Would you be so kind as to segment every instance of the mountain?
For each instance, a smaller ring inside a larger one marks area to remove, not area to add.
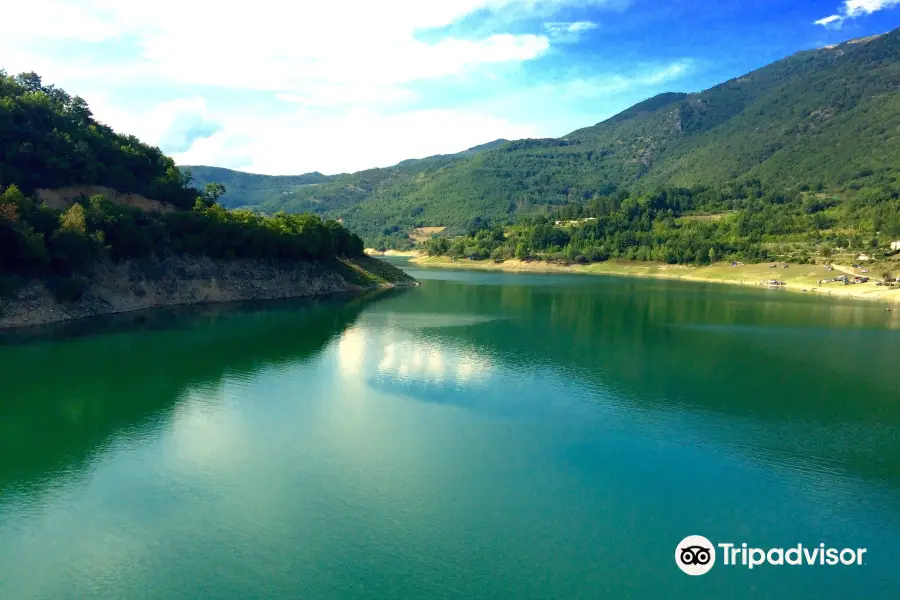
[[[227,208],[234,208],[259,204],[264,201],[279,197],[301,186],[327,182],[330,178],[318,172],[314,172],[295,176],[274,176],[253,174],[217,167],[199,166],[182,167],[183,171],[189,171],[192,177],[192,184],[202,189],[207,183],[219,183],[225,185],[228,191],[225,195],[219,198],[219,203]]]
[[[494,149],[499,147],[510,141],[503,138],[475,146],[459,153],[439,155],[435,155],[421,159],[408,159],[400,162],[397,166],[407,166],[428,161],[444,161],[459,158],[471,157],[481,152]]]
[[[558,139],[531,139],[489,144],[478,152],[398,163],[395,167],[337,176],[324,183],[300,187],[279,196],[272,195],[254,206],[265,212],[309,210],[341,218],[369,242],[401,242],[413,227],[449,226],[448,232],[459,231],[474,219],[508,221],[521,214],[545,212],[552,207],[615,194],[649,192],[662,187],[722,186],[754,181],[788,190],[806,187],[840,191],[893,177],[900,153],[900,29],[886,34],[802,52],[697,94],[669,93],[650,98],[596,125],[580,129]]]
[[[436,155],[419,159],[407,159],[392,167],[368,170],[351,175],[345,174],[328,176],[315,172],[294,176],[278,176],[262,175],[209,166],[185,166],[180,168],[192,175],[192,184],[199,188],[213,182],[225,185],[228,193],[219,198],[219,203],[227,208],[254,207],[274,209],[281,207],[290,212],[331,208],[354,204],[362,200],[377,186],[401,178],[408,173],[418,173],[421,168],[436,167],[454,160],[473,156],[481,152],[499,147],[508,141],[502,138],[453,154]],[[333,182],[333,186],[305,187]]]

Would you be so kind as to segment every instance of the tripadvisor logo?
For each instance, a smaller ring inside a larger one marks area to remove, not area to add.
[[[781,566],[809,566],[864,565],[863,558],[868,549],[863,548],[839,548],[826,547],[824,543],[811,547],[800,544],[787,548],[772,548],[768,549],[749,547],[747,543],[722,543],[714,544],[707,538],[697,535],[691,535],[682,540],[676,547],[675,562],[684,573],[694,576],[706,574],[716,564],[718,548],[722,566],[743,566],[750,570],[762,565]]]
[[[676,548],[675,557],[676,563],[681,570],[687,574],[693,576],[702,575],[708,572],[714,565],[716,561],[716,555],[714,545],[707,538],[697,535],[691,535],[682,540]]]

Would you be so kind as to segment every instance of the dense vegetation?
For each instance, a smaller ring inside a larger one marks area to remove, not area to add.
[[[427,254],[476,259],[540,259],[580,263],[602,261],[612,258],[680,263],[706,264],[727,258],[754,261],[778,257],[809,263],[818,251],[826,258],[839,249],[863,251],[873,255],[892,254],[889,241],[900,237],[900,181],[893,179],[874,185],[844,201],[815,190],[802,189],[786,193],[767,189],[758,179],[722,188],[703,187],[666,189],[633,197],[624,193],[595,198],[587,202],[566,204],[549,217],[541,215],[524,217],[515,225],[504,229],[498,225],[473,227],[467,234],[452,239],[435,237],[423,243]]]
[[[167,254],[204,255],[218,259],[255,258],[290,261],[362,255],[363,241],[335,221],[310,214],[278,214],[268,217],[249,211],[228,211],[216,202],[228,190],[220,183],[206,183],[204,194],[189,185],[190,179],[156,148],[145,145],[132,136],[122,136],[94,120],[84,101],[52,86],[45,86],[34,73],[10,77],[0,71],[0,273],[0,292],[26,278],[43,278],[60,285],[68,298],[81,286],[92,265],[99,259],[120,260]],[[91,184],[144,195],[179,210],[148,212],[114,203],[101,196],[81,197],[64,211],[52,209],[34,198],[36,189]]]
[[[759,184],[766,192],[758,200],[767,218],[790,221],[808,196],[803,189],[827,191],[830,224],[838,229],[854,227],[859,214],[875,215],[882,209],[859,212],[859,203],[893,201],[900,145],[900,30],[876,37],[800,53],[697,94],[661,94],[603,122],[557,139],[512,141],[474,153],[399,164],[395,167],[339,176],[265,199],[254,206],[264,212],[306,210],[341,219],[370,245],[387,247],[407,244],[410,229],[423,226],[448,226],[447,235],[461,234],[482,222],[507,225],[524,215],[553,215],[567,205],[584,205],[610,197],[656,195],[662,187],[701,187],[728,196],[732,187]],[[789,202],[765,201],[765,195],[793,199]],[[676,215],[703,208],[683,206]],[[880,229],[873,221],[863,225],[874,232]]]
[[[330,258],[337,255],[360,256],[363,250],[362,240],[333,220],[323,221],[316,215],[305,214],[297,215],[278,214],[270,218],[247,211],[228,211],[209,199],[199,198],[190,211],[151,212],[112,203],[102,196],[80,199],[65,211],[53,210],[28,198],[13,184],[0,195],[0,275],[19,278],[38,277],[56,281],[87,275],[96,260],[105,259],[118,261],[164,254],[192,255],[226,259],[259,258],[287,261]]]
[[[94,119],[86,101],[51,85],[43,85],[41,77],[34,73],[24,73],[13,77],[0,70],[0,188],[15,184],[28,195],[40,188],[57,188],[72,185],[101,185],[123,192],[135,193],[181,208],[192,208],[198,193],[189,187],[190,181],[158,148],[147,146],[133,136],[120,135]]]
[[[186,166],[181,169],[198,186],[211,182],[223,183],[229,191],[220,199],[220,203],[227,208],[246,207],[257,207],[265,211],[276,212],[281,209],[291,212],[301,212],[307,210],[332,209],[336,207],[352,205],[367,198],[370,193],[380,185],[420,173],[423,169],[431,170],[454,160],[473,156],[481,152],[502,146],[508,140],[500,139],[453,154],[431,156],[421,159],[408,159],[388,169],[373,169],[357,173],[328,176],[315,172],[294,176],[278,176],[262,175],[209,166]]]
[[[301,187],[329,181],[329,177],[316,172],[295,176],[272,176],[247,173],[216,167],[199,166],[195,167],[185,167],[181,170],[190,178],[192,184],[202,188],[209,183],[218,183],[224,185],[228,191],[217,202],[226,208],[237,208],[258,205],[264,202],[283,197]]]
[[[266,176],[203,166],[184,167],[185,174],[190,174],[195,182],[219,181],[225,183],[230,191],[219,200],[227,207],[244,207],[268,214],[279,212],[312,212],[333,218],[350,219],[352,229],[366,236],[375,246],[393,247],[403,244],[410,229],[421,225],[423,208],[413,208],[408,215],[397,215],[393,207],[414,192],[423,179],[453,163],[504,145],[508,140],[496,140],[458,153],[406,160],[393,167],[371,169],[355,173],[330,176],[313,173],[297,176]],[[364,203],[372,209],[358,214],[355,207]]]

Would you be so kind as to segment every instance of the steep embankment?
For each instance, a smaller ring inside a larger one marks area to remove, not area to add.
[[[325,262],[303,262],[290,265],[255,259],[231,260],[217,260],[204,257],[171,257],[118,262],[104,261],[96,264],[79,299],[71,302],[59,302],[59,289],[55,294],[44,281],[32,280],[0,302],[0,329],[36,325],[165,306],[206,303],[278,299],[339,293],[415,284],[413,279],[387,263],[369,258],[344,259]]]

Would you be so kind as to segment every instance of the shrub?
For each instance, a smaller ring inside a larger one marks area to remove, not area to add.
[[[50,280],[49,286],[55,300],[61,303],[69,303],[77,301],[81,299],[87,290],[87,281],[81,276],[71,276],[61,277]]]

